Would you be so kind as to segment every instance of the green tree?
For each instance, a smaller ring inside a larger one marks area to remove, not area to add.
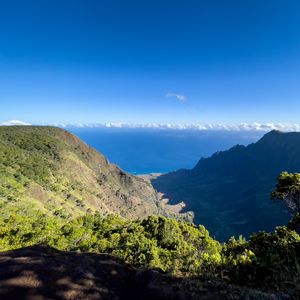
[[[274,190],[271,194],[271,198],[274,199],[278,199],[283,201],[286,205],[289,211],[293,214],[295,214],[300,213],[300,173],[294,173],[282,172],[278,177],[276,186]]]

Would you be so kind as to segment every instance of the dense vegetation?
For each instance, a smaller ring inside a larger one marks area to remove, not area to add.
[[[56,128],[48,127],[0,127],[0,203],[1,207],[8,205],[14,210],[19,210],[18,206],[14,207],[14,202],[18,202],[19,206],[29,208],[33,206],[39,208],[41,211],[55,213],[64,212],[66,218],[78,215],[81,211],[85,211],[90,207],[87,203],[82,206],[76,205],[72,206],[68,198],[75,196],[76,182],[70,182],[60,171],[63,158],[63,151],[69,151],[71,147],[61,139]],[[80,199],[76,198],[74,202],[80,205]]]
[[[196,226],[192,224],[162,217],[151,216],[143,220],[129,221],[115,215],[111,215],[105,218],[97,214],[88,214],[76,218],[70,222],[64,224],[58,216],[48,216],[37,210],[21,207],[13,209],[2,206],[0,222],[0,251],[8,250],[41,243],[49,245],[63,251],[76,251],[102,253],[108,253],[120,258],[125,262],[143,268],[156,268],[174,275],[187,277],[194,276],[217,278],[225,282],[239,284],[261,289],[275,291],[279,290],[294,294],[299,283],[300,261],[300,236],[296,231],[285,227],[277,227],[273,233],[260,232],[251,236],[250,240],[232,238],[226,243],[222,244],[210,237],[208,231],[202,226]]]

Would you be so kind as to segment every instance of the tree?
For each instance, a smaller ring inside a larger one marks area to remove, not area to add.
[[[284,202],[286,205],[289,211],[294,215],[299,214],[300,212],[300,173],[294,173],[282,172],[278,177],[276,186],[274,190],[271,194],[271,198],[274,199],[278,199]]]

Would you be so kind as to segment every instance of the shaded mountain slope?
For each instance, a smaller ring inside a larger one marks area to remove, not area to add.
[[[172,211],[172,207],[163,201],[150,184],[140,178],[127,174],[114,164],[110,164],[105,157],[73,135],[65,130],[53,127],[23,126],[11,126],[9,127],[0,127],[0,207],[23,205],[34,208],[68,219],[82,213],[96,211],[104,216],[108,214],[116,213],[128,219],[141,218],[152,214],[181,217],[178,213]]]
[[[272,230],[275,226],[286,223],[289,217],[280,204],[270,202],[270,193],[276,182],[276,178],[281,171],[300,172],[300,133],[284,133],[277,131],[270,131],[256,143],[245,146],[237,145],[226,151],[218,152],[208,158],[202,158],[192,170],[181,170],[163,175],[151,181],[155,188],[159,191],[164,193],[174,201],[183,200],[186,204],[188,209],[195,212],[195,222],[204,224],[213,235],[222,240],[226,239],[232,235],[242,234],[247,235],[260,230]]]

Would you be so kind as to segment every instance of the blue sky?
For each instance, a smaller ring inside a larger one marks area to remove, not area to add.
[[[0,121],[14,119],[35,123],[60,122],[76,123],[115,122],[205,123],[276,122],[299,122],[300,100],[300,2],[296,0],[227,0],[195,1],[157,0],[146,1],[104,0],[59,1],[53,0],[19,1],[11,0],[0,2]]]

